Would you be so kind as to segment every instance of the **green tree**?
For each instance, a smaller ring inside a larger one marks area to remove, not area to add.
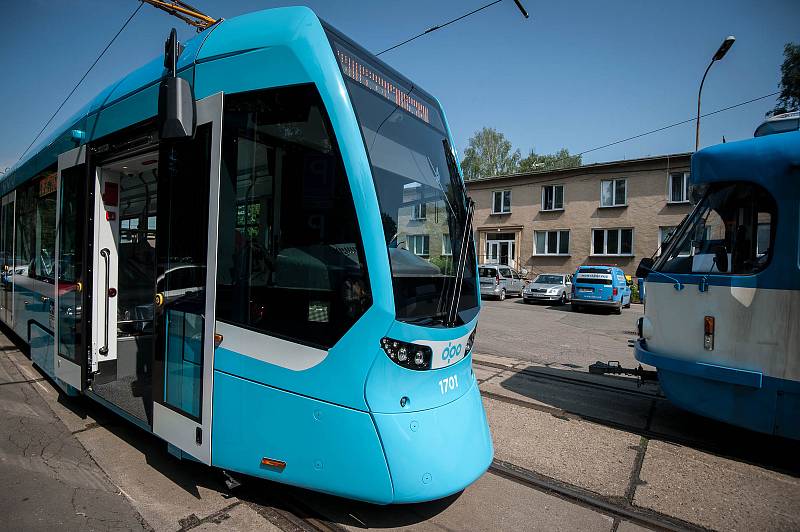
[[[566,168],[571,168],[579,166],[583,163],[581,154],[571,155],[568,149],[563,148],[554,154],[538,154],[533,150],[530,151],[529,155],[520,161],[520,171],[525,172],[542,171]]]
[[[781,80],[779,84],[780,92],[775,108],[766,114],[769,116],[795,110],[800,109],[800,44],[790,43],[786,43],[784,47],[784,60],[781,66]]]
[[[484,127],[470,138],[461,165],[464,176],[467,180],[513,173],[518,171],[521,155],[519,150],[512,150],[512,145],[503,134],[492,128]]]

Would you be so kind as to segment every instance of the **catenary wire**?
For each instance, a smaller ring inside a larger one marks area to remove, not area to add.
[[[422,32],[414,36],[394,45],[375,54],[377,56],[381,55],[413,41],[425,35],[454,23],[468,17],[494,5],[499,3],[504,0],[495,0],[478,8],[442,24],[433,26]]]
[[[80,79],[61,103],[36,136],[19,157],[17,163],[22,160],[25,155],[39,138],[57,115],[69,99],[75,92],[88,75],[127,26],[139,11],[145,3],[140,2],[139,5],[133,12],[114,36],[108,43],[89,68]]]

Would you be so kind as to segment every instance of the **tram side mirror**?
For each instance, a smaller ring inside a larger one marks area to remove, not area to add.
[[[654,259],[649,257],[643,257],[640,262],[634,275],[639,278],[646,278],[652,269],[654,263]]]
[[[182,45],[178,42],[176,31],[173,27],[165,44],[165,54],[164,65],[167,72],[159,87],[158,113],[160,135],[161,139],[176,139],[192,137],[196,126],[196,106],[192,87],[186,79],[177,77],[177,61],[183,49]]]

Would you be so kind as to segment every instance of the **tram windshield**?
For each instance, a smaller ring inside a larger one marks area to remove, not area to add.
[[[459,299],[459,315],[463,323],[469,321],[477,310],[474,248],[467,234],[468,250],[461,293],[456,295],[452,289],[466,217],[466,204],[454,158],[448,151],[447,135],[443,117],[435,101],[387,73],[383,67],[357,53],[354,48],[333,37],[332,41],[366,144],[381,212],[381,221],[390,259],[397,320],[426,325],[440,324],[453,298]]]
[[[770,194],[756,183],[739,183],[716,184],[708,190],[697,206],[665,244],[665,250],[654,265],[654,270],[673,273],[751,274],[764,269],[770,260],[774,239],[777,208],[774,200]]]

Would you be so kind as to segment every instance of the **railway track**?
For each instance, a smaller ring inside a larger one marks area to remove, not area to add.
[[[625,499],[604,497],[579,487],[564,483],[504,461],[494,459],[488,470],[493,474],[505,478],[521,485],[553,495],[618,519],[629,521],[652,529],[672,531],[703,531],[708,530],[694,524],[662,514],[633,506]]]
[[[665,399],[664,395],[659,392],[654,392],[638,389],[633,389],[595,381],[590,381],[586,379],[561,375],[555,375],[550,373],[496,363],[478,360],[473,358],[473,364],[478,366],[515,372],[531,378],[535,380],[557,382],[617,393],[634,396],[661,399]]]

